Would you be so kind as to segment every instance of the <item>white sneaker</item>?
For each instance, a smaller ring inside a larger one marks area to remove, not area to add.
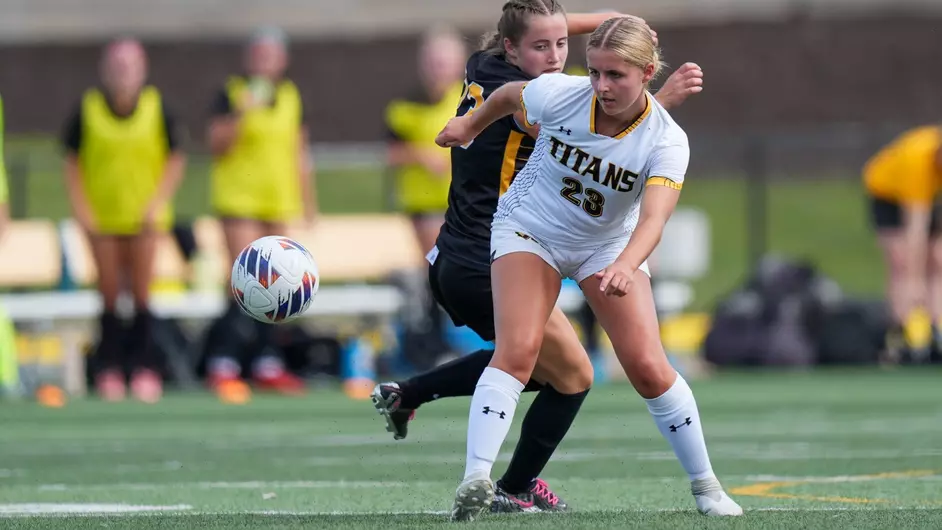
[[[493,483],[489,476],[482,474],[473,474],[463,480],[456,490],[455,499],[452,509],[451,521],[472,521],[488,509],[493,501],[495,488]]]
[[[699,512],[707,516],[739,516],[743,515],[743,509],[725,493],[718,480],[714,478],[702,479],[693,481],[691,487],[696,503]]]

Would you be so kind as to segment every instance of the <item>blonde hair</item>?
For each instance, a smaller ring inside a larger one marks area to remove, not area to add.
[[[480,49],[494,55],[505,54],[504,39],[508,39],[516,45],[527,31],[528,27],[527,23],[529,15],[544,16],[551,16],[557,14],[565,15],[565,11],[561,3],[556,0],[510,0],[503,5],[501,17],[497,26],[497,31],[489,32],[482,37]]]
[[[649,64],[654,64],[654,73],[652,80],[657,77],[664,65],[660,57],[660,51],[656,45],[649,29],[637,17],[619,17],[606,20],[588,37],[587,50],[593,48],[611,50],[627,63],[637,67],[643,69]]]

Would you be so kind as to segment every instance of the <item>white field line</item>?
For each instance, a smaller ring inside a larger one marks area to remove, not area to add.
[[[86,484],[47,484],[35,486],[36,491],[44,492],[95,491],[142,491],[165,490],[282,490],[315,489],[424,488],[450,487],[454,485],[454,481],[446,480],[402,481],[257,481],[149,482]],[[794,477],[766,475],[728,475],[723,478],[728,483],[741,482],[773,482],[796,481],[811,483],[845,483],[884,480],[914,480],[941,479],[942,475],[932,475],[925,477],[884,477],[864,475]],[[566,478],[550,477],[549,481],[557,484],[576,485],[581,484],[602,487],[610,486],[615,487],[624,484],[624,478],[593,478],[571,477]],[[637,480],[649,483],[658,483],[686,485],[688,480],[681,474],[675,476],[643,477]]]
[[[768,449],[752,446],[713,444],[710,448],[711,457],[715,459],[749,461],[842,460],[870,460],[935,457],[942,456],[942,449],[917,449],[905,450],[895,449],[845,450],[838,448],[817,449],[803,444],[791,447],[779,445]],[[295,466],[300,464],[315,467],[336,467],[409,464],[419,463],[440,464],[455,464],[464,462],[466,456],[456,453],[436,454],[391,454],[362,457],[356,456],[341,456],[309,457],[298,459],[273,458],[274,463]],[[647,461],[672,461],[676,458],[671,451],[633,451],[621,449],[601,449],[597,450],[575,450],[561,451],[553,455],[553,461],[576,462],[613,459]],[[498,461],[510,461],[513,452],[503,452],[498,455]]]
[[[865,449],[847,450],[835,444],[804,442],[750,443],[719,442],[710,444],[711,457],[730,460],[757,461],[872,459],[921,458],[942,456],[942,448],[878,449]],[[303,464],[313,466],[383,465],[401,463],[453,463],[462,462],[464,457],[459,452],[412,454],[394,454],[397,450],[390,440],[384,437],[382,445],[391,446],[387,454],[363,457],[355,455],[346,455],[284,459],[277,456],[272,462],[289,462],[293,465]],[[553,460],[568,461],[582,461],[608,458],[631,459],[644,461],[657,460],[672,460],[675,456],[669,451],[658,451],[616,450],[607,448],[596,450],[584,449],[558,452]],[[65,455],[86,456],[98,453],[97,448],[87,452],[82,445],[59,451],[49,448],[35,451],[25,447],[2,452],[5,457],[51,455],[61,456]],[[123,464],[122,471],[111,471],[115,473],[146,471],[175,471],[187,468],[177,460],[154,465]],[[4,474],[0,473],[0,479],[24,475],[28,470],[17,469]],[[581,440],[599,440],[576,436],[567,438],[567,444]],[[340,444],[323,446],[340,449],[351,445]],[[204,447],[197,451],[201,453],[218,452]],[[232,450],[245,450],[252,449],[242,446],[236,449],[233,445]],[[141,447],[137,445],[135,450],[126,452],[142,451]],[[413,443],[429,443],[426,439]],[[178,445],[175,457],[180,457]],[[95,467],[101,468],[100,463],[94,463]],[[111,453],[121,453],[126,451],[118,450]],[[510,458],[502,454],[500,458]]]
[[[818,449],[812,444],[776,444],[768,449],[749,444],[711,444],[711,456],[714,460],[766,462],[834,460],[892,460],[904,458],[919,459],[942,457],[942,449],[903,449],[843,450],[839,448]],[[393,466],[420,464],[447,465],[457,465],[464,462],[465,456],[457,452],[427,454],[419,453],[364,456],[333,456],[293,458],[273,457],[266,459],[276,467],[293,467],[303,466],[311,468]],[[606,460],[653,462],[658,461],[670,462],[676,459],[671,451],[634,451],[619,449],[582,450],[560,451],[553,456],[553,460],[559,462],[588,462]],[[192,471],[196,469],[215,469],[223,466],[206,466],[205,460],[200,464],[190,465],[175,461],[149,465],[131,464],[118,464],[105,468],[99,463],[90,463],[86,466],[69,466],[70,469],[93,467],[99,473],[118,475],[136,474],[146,472],[163,472]],[[309,485],[305,487],[331,487],[332,481],[304,481],[300,484],[326,484],[322,486]],[[496,460],[509,463],[513,452],[501,452]],[[14,470],[17,472],[1,478],[24,477],[28,475],[28,470]],[[0,482],[0,488],[19,487],[15,480]],[[68,487],[62,484],[44,485],[48,489]],[[202,482],[204,489],[214,482]],[[779,481],[774,475],[769,481]]]
[[[181,489],[214,490],[251,489],[353,489],[414,487],[422,482],[384,481],[240,481],[236,482],[226,481],[201,481],[203,482],[129,483],[95,484],[44,484],[36,487],[37,491],[48,492],[107,490],[148,491],[152,490]]]
[[[304,489],[359,489],[380,488],[384,489],[397,488],[431,488],[452,487],[456,485],[455,481],[446,480],[402,481],[340,481],[226,481],[204,482],[157,482],[78,484],[46,484],[35,486],[23,486],[41,492],[100,491],[147,491],[172,489],[177,490],[281,490]],[[596,485],[600,484],[619,485],[624,484],[624,478],[610,478],[592,479],[571,477],[566,479],[549,479],[559,483],[574,484],[582,483]],[[687,484],[687,479],[680,474],[674,477],[645,477],[644,482],[651,482]]]
[[[73,515],[101,515],[164,512],[179,512],[192,509],[190,505],[182,504],[165,506],[155,505],[104,504],[99,503],[14,503],[10,504],[0,504],[0,516]]]
[[[922,417],[909,420],[900,417],[892,420],[831,421],[817,420],[802,423],[774,422],[746,425],[738,423],[704,421],[708,437],[713,440],[754,439],[758,437],[804,437],[810,439],[849,435],[899,437],[905,435],[942,433],[942,422]],[[191,438],[192,434],[178,433],[166,437],[177,451],[183,449],[203,452],[266,449],[340,448],[358,446],[385,446],[393,443],[389,434],[313,435],[296,430],[289,436],[269,432],[261,435],[258,428],[243,434],[223,437],[201,432],[201,439]],[[51,456],[132,453],[143,451],[158,451],[170,446],[154,438],[141,439],[131,438],[102,440],[104,433],[101,438],[73,440],[51,444],[38,440],[7,440],[0,442],[3,456]],[[620,443],[658,439],[659,435],[649,420],[642,423],[634,422],[617,425],[590,422],[578,423],[579,429],[571,431],[567,437],[569,441],[597,441],[616,440]],[[461,443],[466,429],[446,427],[436,420],[430,427],[435,432],[423,433],[418,426],[412,440],[423,443]]]
[[[388,515],[447,515],[444,511],[321,511],[265,510],[232,512],[218,511],[192,511],[192,506],[184,504],[165,506],[82,503],[20,503],[16,504],[0,504],[0,518],[21,517],[59,517],[74,516],[95,517],[120,515],[126,517],[166,515],[205,516],[230,516],[249,515],[272,516],[345,516],[354,517]],[[83,485],[71,486],[55,485],[39,486],[42,491],[68,491],[72,488],[83,491],[94,489],[146,490],[195,488],[204,489],[267,489],[397,487],[416,487],[450,485],[451,481],[400,482],[368,481],[304,481],[282,482],[247,481],[243,482],[205,482],[152,484],[148,483],[101,485]],[[791,480],[812,483],[844,483],[879,480],[891,480],[899,477],[885,477],[862,475],[787,477],[764,475],[742,476],[747,480],[762,482]],[[886,507],[790,507],[758,507],[747,511],[805,512],[828,511],[882,510]],[[603,487],[607,484],[616,485],[624,482],[620,479],[601,479],[569,478],[566,483],[581,482]],[[656,509],[640,509],[616,510],[621,513],[682,512],[691,510],[678,508]],[[898,510],[938,510],[938,507],[916,505],[891,508]],[[679,477],[662,477],[656,480],[668,482],[685,482]],[[910,479],[920,477],[904,477]]]

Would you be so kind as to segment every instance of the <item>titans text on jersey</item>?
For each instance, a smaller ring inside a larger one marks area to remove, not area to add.
[[[604,176],[602,171],[603,159],[591,155],[580,149],[567,144],[550,135],[551,148],[549,154],[563,165],[583,176],[590,176],[594,182],[611,187],[613,191],[624,192],[629,192],[633,190],[638,174],[617,166],[610,162],[606,162]]]

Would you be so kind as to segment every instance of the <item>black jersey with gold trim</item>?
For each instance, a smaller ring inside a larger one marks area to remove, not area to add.
[[[505,192],[516,175],[524,166],[533,150],[535,140],[518,126],[512,116],[506,116],[488,127],[469,146],[452,148],[452,177],[445,220],[437,244],[441,251],[448,253],[450,259],[458,260],[470,265],[489,267],[491,225],[500,195]],[[503,57],[478,51],[468,59],[464,90],[457,112],[458,117],[481,105],[486,98],[504,84],[516,81],[530,81],[530,77],[514,65],[509,64]]]

